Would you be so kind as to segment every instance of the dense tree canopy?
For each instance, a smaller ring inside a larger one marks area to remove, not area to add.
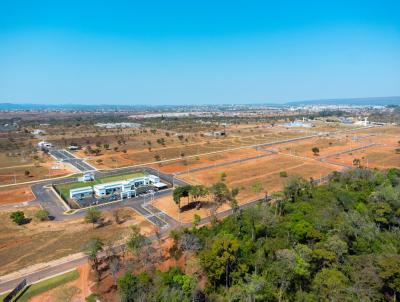
[[[289,180],[282,194],[274,194],[275,199],[270,203],[261,202],[255,207],[239,211],[214,225],[182,230],[179,235],[183,248],[195,246],[192,251],[200,261],[201,268],[197,275],[205,276],[207,281],[199,297],[204,293],[209,301],[396,301],[400,296],[400,170],[392,169],[385,172],[357,168],[341,173],[333,173],[328,183],[318,186],[311,181],[298,178]],[[196,276],[188,275],[176,269],[150,277],[150,283],[153,289],[150,301],[166,301],[162,296],[168,297],[170,301],[196,300]],[[230,192],[223,184],[219,183],[209,190],[217,198],[224,199]],[[126,275],[119,283],[120,292],[125,295],[123,282],[137,283],[143,276]],[[130,290],[137,292],[138,285],[134,285]]]
[[[191,230],[202,240],[204,248],[198,252],[208,279],[208,291],[214,299],[235,300],[262,301],[302,300],[307,301],[368,301],[391,300],[400,294],[400,185],[400,171],[393,169],[384,173],[365,169],[355,169],[342,173],[332,173],[329,183],[319,186],[302,179],[289,179],[279,204],[275,203],[270,205],[262,204],[225,219],[212,227],[204,227],[198,230]],[[282,211],[275,211],[278,206],[282,207]]]

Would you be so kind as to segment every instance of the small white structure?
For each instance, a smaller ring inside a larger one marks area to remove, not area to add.
[[[46,134],[46,131],[45,131],[41,129],[36,129],[32,131],[32,134],[37,135],[41,135]]]
[[[54,146],[50,143],[45,141],[42,141],[38,143],[38,147],[42,150],[49,149],[53,147]]]
[[[93,188],[90,186],[86,186],[88,187],[84,187],[73,189],[70,190],[70,198],[73,199],[80,199],[86,197],[88,197],[93,195]]]
[[[365,120],[361,120],[354,122],[354,125],[367,126],[369,124],[368,119],[366,116],[364,119]]]
[[[157,182],[151,185],[156,188],[158,190],[164,189],[167,188],[167,184],[166,184],[162,182]]]
[[[80,181],[87,182],[87,181],[91,181],[95,180],[95,178],[93,174],[91,173],[87,173],[85,174],[81,177],[77,179]]]

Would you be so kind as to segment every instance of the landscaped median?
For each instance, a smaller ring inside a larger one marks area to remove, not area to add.
[[[43,293],[72,281],[77,279],[79,276],[78,270],[74,270],[69,272],[50,278],[28,286],[21,293],[15,297],[12,301],[27,302],[31,298],[35,296]],[[0,296],[0,302],[6,297],[8,293],[7,293]]]

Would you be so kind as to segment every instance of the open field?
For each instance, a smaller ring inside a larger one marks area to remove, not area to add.
[[[230,188],[237,187],[241,190],[238,196],[239,203],[245,203],[252,200],[263,197],[266,191],[271,192],[276,191],[281,189],[287,179],[286,177],[281,177],[280,172],[287,171],[288,177],[295,176],[300,176],[306,179],[313,177],[315,179],[328,174],[333,171],[342,169],[341,168],[314,160],[286,155],[281,154],[244,162],[206,170],[187,174],[182,174],[179,178],[194,184],[202,184],[209,186],[219,181],[223,172],[227,175],[225,181]]]
[[[81,188],[82,187],[91,186],[104,183],[116,181],[129,179],[132,178],[144,176],[146,174],[139,172],[135,172],[137,173],[132,173],[120,175],[111,176],[103,177],[96,178],[94,181],[85,181],[87,182],[80,181],[67,183],[59,185],[56,186],[59,191],[61,195],[65,200],[69,199],[69,193],[71,189]]]
[[[184,172],[191,169],[206,167],[223,163],[262,155],[267,154],[263,151],[260,151],[253,148],[246,148],[237,150],[223,152],[206,155],[202,155],[195,157],[173,161],[165,163],[161,165],[153,165],[153,167],[158,169],[163,172],[167,173],[171,173]]]
[[[0,185],[17,183],[33,181],[52,177],[56,177],[66,175],[72,172],[67,165],[63,165],[59,166],[59,169],[52,169],[52,163],[44,163],[39,165],[21,166],[12,167],[6,168],[0,168]]]
[[[225,166],[187,174],[183,174],[177,177],[193,184],[202,184],[208,186],[220,181],[222,171],[227,175],[225,182],[231,188],[238,187],[240,191],[237,198],[240,205],[254,200],[263,198],[265,195],[265,191],[272,192],[281,190],[290,177],[300,176],[306,179],[312,177],[316,179],[326,175],[332,172],[341,170],[341,167],[339,167],[311,159],[307,159],[286,155],[280,154],[241,163],[230,164]],[[153,205],[182,223],[191,222],[196,214],[203,218],[210,215],[215,206],[210,196],[202,201],[202,207],[197,209],[184,198],[181,201],[182,212],[179,212],[179,208],[174,202],[171,195],[155,200]],[[215,211],[220,212],[230,208],[229,204],[224,204]],[[287,172],[288,177],[281,177],[279,173],[283,171]]]
[[[235,128],[234,126],[226,127],[226,136],[216,137],[203,132],[187,133],[177,133],[160,130],[149,129],[133,130],[128,134],[117,136],[101,136],[82,142],[83,149],[76,152],[76,156],[87,158],[90,164],[99,168],[113,168],[131,165],[149,163],[162,160],[175,159],[189,160],[187,157],[218,151],[228,150],[232,148],[249,146],[319,133],[322,130],[318,127],[306,130],[302,129],[294,129],[281,127],[261,126]],[[86,151],[87,145],[92,149],[100,149],[100,154],[96,155]],[[119,143],[116,143],[117,138]]]
[[[310,139],[306,141],[282,144],[275,146],[264,148],[267,150],[272,150],[283,153],[303,156],[310,157],[315,157],[312,151],[313,147],[319,147],[319,157],[328,156],[335,153],[344,151],[359,147],[364,146],[371,143],[371,139],[366,139],[354,140],[352,135],[337,135],[335,136],[329,136],[314,138]]]
[[[30,206],[19,209],[24,211],[26,217],[33,218],[31,222],[21,226],[15,224],[8,218],[12,210],[4,210],[0,211],[0,276],[34,264],[51,261],[81,251],[86,242],[93,237],[98,237],[105,241],[120,239],[124,237],[128,229],[127,227],[134,224],[139,226],[144,233],[149,234],[153,232],[153,227],[143,216],[139,215],[130,208],[123,208],[119,209],[122,219],[122,223],[116,224],[113,219],[111,213],[107,212],[102,214],[103,220],[103,225],[95,228],[90,224],[86,223],[83,218],[66,221],[51,221],[37,222],[33,217],[35,212],[40,208],[36,207]]]
[[[334,157],[328,158],[329,162],[345,164],[350,166],[353,165],[353,160],[358,158],[361,162],[361,166],[365,167],[383,169],[395,167],[400,169],[400,153],[396,153],[395,149],[394,147],[380,146],[376,146],[363,150],[339,155]]]

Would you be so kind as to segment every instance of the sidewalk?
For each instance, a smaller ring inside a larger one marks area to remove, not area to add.
[[[87,263],[87,256],[83,253],[77,253],[55,260],[45,263],[39,263],[23,269],[11,273],[0,277],[0,294],[7,292],[13,289],[22,279],[26,278],[28,285],[38,281],[75,268],[81,264]]]

